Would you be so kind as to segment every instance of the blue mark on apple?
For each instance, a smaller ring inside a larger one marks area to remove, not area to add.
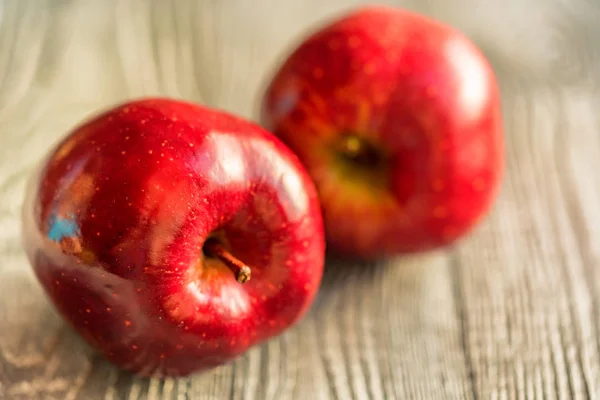
[[[297,104],[299,100],[299,94],[297,90],[293,89],[288,89],[283,95],[277,103],[275,109],[275,114],[278,116],[282,116],[287,114],[294,109]]]
[[[49,239],[56,242],[60,242],[63,238],[77,236],[79,233],[79,227],[77,223],[71,215],[66,218],[59,217],[54,214],[50,215],[49,224],[50,227],[47,235]]]

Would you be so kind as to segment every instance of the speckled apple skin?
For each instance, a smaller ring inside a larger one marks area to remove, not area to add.
[[[142,99],[118,106],[82,124],[53,149],[30,184],[23,209],[24,247],[42,286],[64,318],[94,347],[117,366],[141,375],[170,376],[185,375],[223,364],[258,343],[280,333],[301,318],[313,301],[321,280],[324,261],[324,240],[323,225],[315,188],[295,155],[271,134],[256,125],[219,111],[169,99]],[[252,267],[252,279],[246,284],[237,283],[232,272],[219,263],[202,256],[201,249],[205,239],[216,232],[235,256]]]
[[[319,191],[330,248],[346,255],[370,258],[435,249],[451,243],[471,230],[489,211],[499,191],[504,169],[504,147],[499,92],[495,76],[484,56],[469,39],[450,27],[423,16],[400,9],[381,6],[367,6],[340,17],[314,33],[296,48],[282,64],[267,87],[262,104],[262,124],[293,149],[307,168]],[[356,135],[377,147],[386,158],[385,185],[380,185],[348,171],[340,172],[336,146],[344,135]]]

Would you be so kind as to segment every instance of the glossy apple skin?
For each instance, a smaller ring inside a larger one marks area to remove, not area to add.
[[[499,191],[504,167],[504,148],[499,91],[493,71],[481,52],[461,33],[436,21],[407,11],[381,6],[367,6],[337,19],[311,35],[288,56],[267,86],[262,105],[261,124],[279,137],[300,157],[316,184],[321,200],[329,248],[342,254],[370,258],[435,249],[451,243],[471,230],[489,211]],[[360,168],[341,166],[338,148],[345,135],[353,135],[372,144],[384,158],[382,171],[361,176]]]
[[[105,112],[76,128],[52,151],[30,183],[23,210],[24,246],[39,281],[63,317],[94,347],[116,365],[140,375],[167,376],[185,375],[227,362],[254,345],[285,330],[307,311],[319,286],[324,262],[324,234],[316,190],[296,156],[271,134],[256,125],[228,114],[179,101],[158,98],[132,101]],[[233,255],[252,267],[252,280],[242,285],[224,265],[201,254],[205,238],[216,233]]]

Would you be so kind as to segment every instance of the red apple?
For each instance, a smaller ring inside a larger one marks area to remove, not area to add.
[[[271,134],[256,125],[225,113],[176,100],[149,99],[134,101],[109,110],[78,127],[53,150],[32,182],[24,208],[24,245],[40,283],[65,319],[94,347],[116,365],[141,375],[185,375],[227,362],[250,347],[279,333],[301,318],[313,300],[321,280],[324,261],[324,232],[316,191],[296,156]]]
[[[267,87],[262,106],[262,124],[284,141],[301,159],[317,186],[323,211],[327,238],[331,248],[341,253],[367,258],[434,249],[453,242],[471,229],[489,210],[499,190],[504,162],[504,151],[499,92],[496,79],[490,65],[473,43],[456,30],[423,16],[399,9],[377,6],[367,6],[337,19],[307,38],[283,63]]]

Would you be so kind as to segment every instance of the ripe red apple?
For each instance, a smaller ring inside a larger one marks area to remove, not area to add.
[[[306,313],[320,284],[324,260],[324,233],[316,190],[296,156],[271,134],[256,125],[225,113],[176,100],[145,99],[118,106],[79,126],[53,150],[32,182],[24,207],[24,245],[37,277],[64,318],[94,347],[120,367],[142,375],[184,375],[224,363],[258,343],[283,331]]]
[[[311,35],[285,60],[268,85],[262,104],[262,124],[279,137],[298,155],[316,184],[324,216],[326,233],[331,248],[341,253],[370,258],[398,253],[429,250],[451,243],[466,233],[488,212],[499,190],[503,169],[504,150],[499,93],[495,76],[489,64],[474,44],[456,30],[423,16],[399,9],[380,6],[367,6],[337,19]]]

